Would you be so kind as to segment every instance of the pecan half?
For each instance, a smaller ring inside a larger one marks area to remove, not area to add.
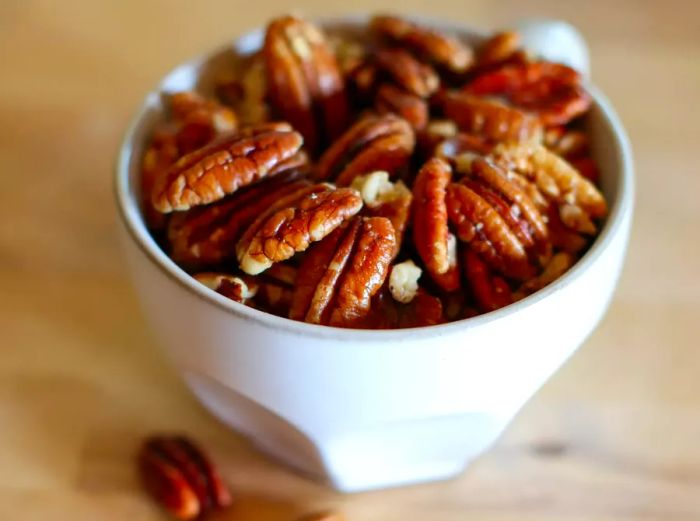
[[[359,192],[365,205],[363,215],[388,218],[392,223],[396,236],[396,255],[399,250],[408,224],[413,196],[411,192],[402,181],[390,182],[388,173],[384,171],[377,171],[365,176],[359,176],[355,178],[351,186]]]
[[[520,47],[520,36],[517,32],[511,31],[505,31],[493,35],[480,46],[478,50],[477,67],[482,68],[488,67],[500,64],[507,61],[517,52]]]
[[[517,145],[502,145],[496,148],[493,155],[495,161],[533,181],[546,198],[558,204],[562,221],[576,231],[587,233],[595,233],[595,227],[591,220],[604,217],[607,213],[607,205],[604,197],[594,185],[565,160],[541,145],[531,144],[521,144]]]
[[[513,302],[513,297],[509,286],[503,278],[493,275],[489,267],[479,256],[475,251],[467,248],[464,253],[464,257],[465,275],[473,295],[481,312],[489,312],[503,307]]]
[[[473,50],[458,39],[394,16],[375,16],[371,22],[372,29],[389,38],[394,42],[410,49],[421,57],[430,61],[453,72],[460,73],[466,71],[473,62]]]
[[[357,326],[370,310],[372,298],[384,283],[395,248],[395,237],[392,225],[388,219],[376,217],[354,219],[346,226],[338,229],[307,252],[301,265],[290,312],[290,318],[313,323],[349,327]]]
[[[472,161],[476,158],[487,154],[494,148],[482,138],[477,136],[460,132],[453,136],[445,139],[436,146],[433,153],[438,157],[448,160],[453,165],[457,172],[464,172],[470,170]]]
[[[486,199],[466,184],[458,184],[452,183],[447,188],[446,203],[450,221],[455,227],[460,240],[469,243],[470,247],[479,253],[492,266],[505,275],[520,280],[525,280],[534,275],[534,269],[530,263],[526,249],[498,210],[493,206],[494,201]]]
[[[311,243],[322,239],[345,221],[357,213],[362,208],[362,200],[355,190],[347,188],[336,189],[329,185],[323,183],[302,188],[279,200],[257,218],[240,239],[236,248],[237,257],[244,272],[253,275],[260,273],[275,263],[291,258],[295,253],[306,250]]]
[[[542,272],[537,276],[523,283],[513,295],[514,300],[519,300],[543,288],[553,282],[561,276],[572,267],[576,259],[571,253],[563,252],[559,252],[553,256]]]
[[[391,114],[379,116],[371,114],[362,118],[352,126],[328,148],[318,161],[316,172],[318,178],[322,180],[333,180],[340,186],[348,186],[356,176],[383,169],[393,175],[407,165],[415,145],[415,137],[411,126],[403,119]]]
[[[494,100],[481,98],[465,92],[455,91],[447,91],[440,98],[441,106],[446,116],[456,122],[460,129],[468,133],[473,134],[494,142],[531,141],[539,137],[542,131],[541,125],[538,119],[522,111]]]
[[[231,496],[218,472],[201,450],[190,441],[181,436],[163,437],[147,438],[140,451],[138,460],[141,476],[145,486],[151,495],[175,517],[185,520],[194,519],[209,511],[227,507],[231,501]]]
[[[427,125],[429,117],[429,109],[427,101],[416,95],[406,91],[392,84],[386,83],[380,86],[375,97],[375,108],[380,114],[389,113],[394,113],[409,122],[414,129],[418,130],[423,128]]]
[[[267,179],[239,191],[222,201],[209,205],[196,207],[186,212],[174,213],[168,223],[167,234],[170,246],[170,256],[179,264],[188,269],[194,269],[217,265],[235,258],[235,245],[247,228],[264,212],[284,196],[310,184],[304,180],[296,180],[290,175],[284,174],[274,178]]]
[[[564,65],[546,62],[537,62],[524,64],[510,64],[493,71],[484,73],[464,87],[467,92],[480,96],[501,96],[516,106],[538,114],[540,120],[545,126],[563,125],[584,113],[589,109],[592,99],[582,85],[580,76],[577,71]]]
[[[344,84],[336,59],[320,30],[313,24],[292,16],[285,16],[272,21],[268,26],[263,49],[267,78],[268,96],[272,105],[283,118],[289,120],[304,137],[309,150],[314,154],[326,135],[331,139],[340,134],[347,124],[349,113]]]
[[[428,65],[424,64],[417,60],[409,53],[403,49],[391,48],[377,50],[374,57],[377,67],[386,74],[399,86],[405,90],[421,98],[427,98],[436,92],[440,85],[440,79],[436,72]]]
[[[459,286],[460,278],[457,264],[455,244],[450,249],[450,235],[448,227],[448,212],[446,202],[447,187],[451,181],[452,173],[450,166],[444,159],[434,158],[424,164],[420,170],[414,182],[413,191],[413,239],[417,250],[429,274],[441,288],[447,291],[455,291]]]
[[[280,163],[294,156],[302,145],[302,137],[296,132],[289,130],[270,130],[269,124],[225,136],[204,147],[184,156],[171,166],[154,188],[152,195],[152,203],[157,210],[163,213],[168,213],[174,210],[186,210],[194,206],[210,203],[221,199],[225,196],[266,176]]]

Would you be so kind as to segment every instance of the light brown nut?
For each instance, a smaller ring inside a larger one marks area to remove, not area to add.
[[[227,76],[219,79],[216,86],[216,93],[222,101],[233,108],[241,123],[247,125],[258,124],[270,120],[270,108],[266,100],[267,86],[265,68],[262,53],[258,52],[242,59]]]
[[[513,142],[532,141],[538,139],[543,129],[538,119],[522,111],[494,100],[476,97],[465,92],[455,91],[446,91],[440,100],[442,108],[446,116],[456,122],[460,129],[468,133],[476,135],[493,142]]]
[[[419,287],[414,297],[409,303],[403,304],[395,300],[388,289],[384,288],[376,294],[372,301],[371,309],[362,326],[366,329],[399,329],[431,326],[444,323],[445,319],[442,302],[439,298],[430,294],[424,289]]]
[[[149,493],[175,517],[184,520],[194,519],[212,510],[223,509],[231,503],[231,495],[218,472],[203,452],[189,440],[181,436],[159,436],[149,438],[144,442],[139,453],[138,460],[142,480]]]
[[[206,146],[182,157],[170,167],[154,188],[152,195],[153,206],[162,213],[167,213],[177,210],[186,210],[194,206],[212,203],[268,175],[270,171],[280,163],[294,156],[302,145],[302,136],[293,131],[270,131],[266,128],[260,131],[256,129],[243,131],[222,137]]]
[[[436,92],[440,85],[440,79],[436,72],[430,66],[420,62],[405,50],[397,48],[385,48],[377,51],[374,56],[377,67],[391,78],[393,82],[405,90],[421,98],[427,98]]]
[[[523,245],[496,209],[486,200],[466,185],[452,183],[447,188],[446,203],[450,221],[455,227],[458,237],[482,256],[493,267],[506,276],[521,280],[525,280],[534,275],[534,268],[530,265],[527,253]]]
[[[278,201],[259,217],[249,228],[239,241],[236,248],[237,257],[244,272],[253,275],[260,273],[275,263],[291,258],[295,253],[306,250],[312,242],[319,241],[348,219],[360,211],[363,203],[357,191],[347,188],[336,189],[326,184],[319,184],[308,188],[304,188]]]
[[[307,148],[314,154],[327,136],[331,139],[340,134],[347,124],[349,112],[344,83],[335,57],[320,30],[313,24],[292,16],[285,16],[272,21],[268,26],[263,49],[267,78],[268,96],[272,105],[279,114],[290,122],[304,136]]]
[[[320,158],[317,165],[316,174],[320,180],[334,181],[339,186],[348,186],[356,176],[383,169],[393,175],[407,165],[415,145],[415,137],[411,126],[403,119],[391,114],[380,116],[369,114],[358,121],[330,146]]]
[[[235,258],[235,245],[245,231],[257,217],[284,196],[310,184],[304,180],[296,180],[291,174],[284,174],[262,181],[239,191],[224,200],[209,205],[196,207],[188,211],[174,213],[168,222],[167,235],[170,247],[169,254],[179,265],[187,269],[199,269],[220,264]]]
[[[553,282],[561,276],[572,267],[576,260],[573,254],[565,252],[559,252],[553,256],[542,272],[537,276],[523,283],[513,295],[514,300],[519,300],[543,288]]]
[[[607,205],[605,199],[592,182],[585,178],[565,160],[541,145],[530,143],[502,145],[494,150],[493,159],[498,162],[533,181],[545,196],[561,205],[565,203],[579,207],[592,219],[604,217],[607,213]]]
[[[234,301],[245,304],[250,299],[256,296],[258,289],[258,284],[251,280],[246,280],[229,274],[210,272],[202,272],[194,275],[195,279],[212,290]]]
[[[396,236],[396,254],[398,254],[409,220],[413,196],[411,192],[402,181],[390,182],[388,173],[384,171],[377,171],[364,176],[359,176],[354,179],[351,187],[357,190],[363,199],[364,205],[363,215],[389,218],[394,228]]]
[[[391,267],[389,278],[389,289],[392,296],[396,301],[405,304],[411,302],[415,297],[419,288],[418,281],[423,271],[410,259],[409,260],[396,264]]]
[[[552,203],[547,210],[547,221],[550,239],[554,248],[566,252],[574,254],[579,253],[587,247],[589,241],[586,237],[568,228],[562,223],[559,210],[556,204]]]
[[[446,191],[453,175],[450,166],[444,159],[434,158],[424,164],[417,175],[413,188],[413,238],[415,246],[430,276],[446,291],[455,291],[459,286],[460,277],[456,264],[456,254],[451,263],[449,243],[448,214],[446,202]]]
[[[513,302],[513,299],[510,288],[505,280],[498,276],[494,276],[486,263],[480,258],[478,254],[469,248],[464,251],[464,257],[465,275],[473,295],[481,312],[489,312],[503,307]]]
[[[375,107],[378,113],[382,114],[387,113],[392,113],[396,114],[409,122],[414,129],[419,130],[423,128],[427,125],[429,117],[429,109],[427,101],[392,84],[386,83],[379,87],[375,100]]]
[[[505,31],[493,35],[480,46],[478,53],[477,66],[481,68],[493,66],[506,61],[520,48],[520,35],[514,31]]]
[[[458,39],[394,16],[375,16],[372,20],[371,25],[373,30],[389,38],[396,43],[410,49],[421,57],[430,61],[453,72],[460,73],[466,71],[473,62],[473,50]]]
[[[376,217],[354,219],[346,226],[337,230],[312,248],[306,255],[301,265],[290,312],[290,318],[315,323],[343,327],[358,327],[369,312],[372,298],[380,289],[386,278],[395,247],[394,229],[388,219]]]

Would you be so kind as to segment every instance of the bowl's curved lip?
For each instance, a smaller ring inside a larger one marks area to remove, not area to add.
[[[430,339],[452,334],[460,330],[475,328],[509,316],[532,306],[567,287],[584,272],[591,267],[616,237],[624,223],[626,215],[632,211],[634,195],[634,181],[631,146],[622,124],[609,101],[599,89],[592,85],[588,85],[589,91],[616,139],[616,148],[621,169],[619,185],[615,199],[610,206],[610,213],[600,233],[588,250],[568,272],[546,287],[523,299],[498,310],[467,319],[432,326],[404,329],[375,330],[347,329],[300,322],[270,314],[233,301],[202,285],[178,266],[158,246],[146,228],[141,216],[138,202],[134,200],[129,189],[129,166],[131,154],[130,137],[138,127],[147,109],[147,100],[158,93],[158,88],[147,95],[128,126],[121,143],[115,167],[115,199],[121,221],[131,238],[148,259],[167,277],[194,295],[241,319],[303,337],[308,336],[344,342],[377,342],[405,340],[408,336],[412,339]],[[467,27],[436,20],[426,20],[422,18],[424,22],[453,31],[474,34],[479,33]],[[355,24],[364,16],[350,16],[322,19],[322,23]],[[180,64],[173,71],[187,64],[197,64],[208,58],[208,54]]]

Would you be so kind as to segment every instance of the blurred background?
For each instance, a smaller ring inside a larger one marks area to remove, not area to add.
[[[0,423],[0,519],[159,520],[161,513],[142,495],[134,475],[133,452],[142,436],[154,430],[185,430],[216,454],[240,501],[225,519],[289,519],[289,512],[329,506],[343,510],[350,521],[433,520],[700,520],[700,265],[698,141],[700,137],[700,2],[679,0],[653,1],[416,1],[355,0],[351,3],[305,0],[295,4],[279,0],[111,1],[0,0]],[[288,10],[311,16],[395,9],[487,28],[505,28],[522,17],[564,18],[578,26],[590,44],[593,80],[611,99],[628,129],[635,153],[638,188],[634,229],[626,268],[609,314],[585,345],[524,409],[498,445],[456,481],[342,497],[273,463],[209,416],[185,390],[153,343],[128,282],[116,237],[111,188],[113,160],[127,122],[145,93],[172,67]]]

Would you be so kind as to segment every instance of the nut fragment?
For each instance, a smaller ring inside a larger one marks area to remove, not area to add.
[[[513,295],[514,300],[519,300],[545,287],[560,277],[574,265],[575,258],[571,253],[563,252],[559,252],[553,256],[541,274],[523,283]]]
[[[333,180],[340,186],[348,186],[356,176],[383,169],[393,175],[407,164],[415,146],[415,136],[409,124],[404,120],[392,114],[381,115],[368,115],[359,120],[331,145],[319,159],[316,172],[320,180]]]
[[[216,469],[202,452],[192,442],[181,436],[169,437],[151,437],[145,441],[139,453],[138,460],[141,476],[145,486],[151,495],[174,516],[183,520],[194,519],[211,510],[226,508],[232,500],[228,490]]]
[[[393,228],[388,219],[377,217],[353,219],[347,226],[338,229],[307,252],[300,268],[290,312],[290,318],[313,323],[349,327],[356,327],[369,312],[372,298],[384,283],[395,248],[395,238]]]
[[[267,30],[263,52],[267,74],[268,96],[273,106],[283,118],[287,119],[305,138],[307,147],[312,153],[316,152],[325,135],[332,138],[340,134],[346,125],[349,113],[344,84],[336,59],[320,30],[313,24],[292,16],[285,16],[271,22]]]
[[[359,176],[354,179],[351,187],[359,192],[365,205],[363,215],[388,218],[391,222],[396,235],[396,255],[399,250],[408,224],[413,196],[411,192],[401,180],[394,183],[390,182],[388,172],[382,171],[377,171],[364,176]]]
[[[530,141],[537,139],[541,134],[541,126],[538,119],[522,111],[494,100],[477,97],[465,92],[453,91],[448,91],[441,98],[441,106],[446,116],[455,121],[461,130],[495,142]]]
[[[458,39],[394,16],[375,16],[372,20],[371,25],[374,30],[399,44],[403,45],[436,64],[456,73],[464,72],[471,64],[473,60],[473,51]]]
[[[245,303],[256,295],[258,288],[257,284],[247,282],[240,278],[232,275],[212,272],[202,272],[194,275],[195,279],[214,291],[230,299],[240,303]]]
[[[357,213],[362,208],[362,200],[355,190],[347,188],[336,189],[326,184],[321,183],[310,187],[304,187],[279,200],[259,216],[240,239],[236,248],[237,257],[244,272],[254,275],[266,270],[274,263],[283,261],[292,257],[294,253],[306,250],[311,243],[322,239],[345,221]]]
[[[404,304],[411,302],[414,298],[418,290],[418,281],[423,271],[410,260],[408,260],[392,266],[389,278],[389,288],[393,298],[397,301]]]
[[[265,125],[259,128],[255,128],[225,136],[204,147],[184,156],[175,163],[155,186],[152,195],[153,206],[160,212],[167,213],[177,210],[187,210],[193,206],[210,203],[221,199],[225,196],[268,175],[271,170],[280,163],[294,156],[302,145],[302,138],[298,133],[290,130],[268,130],[269,126]]]

